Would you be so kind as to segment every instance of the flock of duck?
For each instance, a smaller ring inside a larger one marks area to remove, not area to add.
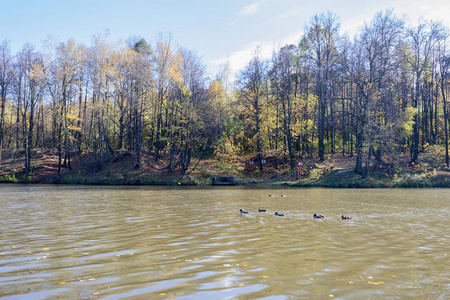
[[[324,215],[314,213],[313,218],[316,219],[320,219],[324,218]],[[284,217],[284,214],[276,212],[275,212],[274,216],[283,217]],[[341,219],[351,219],[353,218],[349,216],[341,215]],[[240,214],[249,214],[249,212],[244,210],[240,209]],[[258,209],[259,214],[260,213],[267,212],[267,210],[265,209]],[[281,197],[286,197],[285,195],[281,195]],[[269,195],[269,197],[273,197],[273,195]]]

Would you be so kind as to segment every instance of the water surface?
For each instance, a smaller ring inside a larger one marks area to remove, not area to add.
[[[336,189],[202,188],[106,187],[0,185],[0,297],[6,299],[300,299],[450,299],[449,189]],[[314,212],[325,215],[325,219],[312,219]],[[354,216],[352,220],[340,220],[342,214]],[[274,211],[284,213],[286,217],[274,217]],[[238,214],[241,208],[251,213],[247,215]],[[258,213],[259,208],[268,209],[267,213]]]

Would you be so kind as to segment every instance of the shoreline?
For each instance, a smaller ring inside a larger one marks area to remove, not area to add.
[[[32,174],[26,179],[24,175],[22,158],[10,155],[10,159],[5,159],[0,168],[0,183],[92,185],[101,186],[213,186],[211,179],[218,177],[232,177],[237,179],[236,186],[271,187],[288,187],[297,188],[301,187],[340,188],[450,188],[450,169],[445,167],[441,157],[432,153],[424,153],[421,157],[420,164],[413,164],[409,163],[407,154],[403,158],[401,163],[393,167],[385,167],[373,166],[367,179],[354,172],[355,158],[350,156],[330,156],[324,161],[320,161],[316,158],[305,159],[300,182],[298,170],[290,170],[288,164],[271,164],[275,159],[269,157],[267,165],[263,171],[257,170],[252,174],[245,168],[246,162],[255,158],[251,156],[245,156],[227,160],[223,160],[213,157],[200,160],[196,169],[192,170],[186,175],[181,175],[178,169],[170,171],[168,167],[168,161],[163,159],[156,161],[149,155],[143,153],[142,164],[141,168],[135,168],[135,154],[127,151],[128,155],[117,155],[113,158],[105,156],[100,159],[84,154],[86,164],[83,168],[76,159],[72,163],[72,168],[62,168],[61,176],[57,177],[58,163],[57,157],[52,151],[36,153],[32,161]]]
[[[73,182],[66,180],[62,180],[58,182],[54,181],[33,181],[29,182],[21,181],[10,181],[0,180],[0,184],[16,185],[59,185],[82,186],[118,186],[137,187],[141,186],[156,187],[191,187],[230,188],[239,187],[272,188],[323,188],[346,189],[376,189],[378,188],[389,189],[408,188],[406,189],[429,188],[450,188],[450,178],[442,180],[412,181],[414,182],[389,182],[391,183],[372,181],[374,180],[345,181],[339,182],[327,181],[327,177],[322,179],[314,181],[309,180],[301,181],[269,182],[271,181],[255,181],[239,180],[235,185],[217,185],[198,182],[178,180],[171,180],[154,182],[119,182],[109,181],[105,182],[99,181],[93,181]]]

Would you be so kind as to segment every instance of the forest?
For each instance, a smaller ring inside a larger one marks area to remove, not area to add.
[[[37,149],[53,149],[58,157],[57,176],[65,169],[71,169],[74,161],[82,165],[86,163],[84,156],[88,153],[94,157],[113,156],[119,151],[135,152],[134,168],[139,169],[146,163],[142,155],[150,156],[156,161],[164,161],[168,171],[183,175],[190,171],[203,155],[211,155],[220,160],[252,154],[261,170],[263,159],[269,155],[278,158],[276,164],[285,164],[293,171],[298,160],[314,157],[323,162],[330,155],[355,156],[354,172],[366,179],[374,167],[395,171],[403,153],[408,153],[410,162],[416,164],[421,154],[436,146],[442,149],[447,169],[449,165],[448,142],[448,87],[450,79],[450,42],[448,29],[441,22],[424,19],[413,25],[395,15],[393,10],[376,13],[373,19],[364,23],[353,37],[342,33],[338,17],[330,12],[315,15],[311,18],[297,44],[284,45],[275,51],[270,59],[263,58],[257,48],[250,62],[235,76],[226,65],[212,79],[207,76],[206,67],[196,52],[177,46],[170,36],[161,34],[154,42],[149,43],[143,38],[131,38],[125,42],[111,42],[107,34],[94,36],[90,48],[72,39],[63,42],[47,39],[41,51],[26,43],[18,53],[12,53],[8,41],[0,43],[0,166],[6,151],[18,153],[24,165],[24,179],[32,175],[33,152]]]

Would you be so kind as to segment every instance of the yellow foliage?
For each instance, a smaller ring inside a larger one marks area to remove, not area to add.
[[[66,115],[66,118],[70,120],[78,121],[82,121],[80,120],[82,119],[77,116],[73,114],[70,114],[70,113]]]
[[[417,108],[409,107],[408,106],[405,110],[405,118],[401,125],[402,129],[407,135],[411,135],[413,131],[413,127],[415,123],[413,119],[415,115],[416,115],[418,111]]]
[[[73,125],[68,125],[67,128],[69,130],[78,131],[76,132],[81,132],[81,128]]]

